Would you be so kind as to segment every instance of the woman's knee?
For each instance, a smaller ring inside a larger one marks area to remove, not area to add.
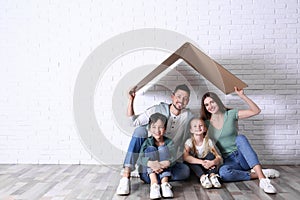
[[[242,146],[246,144],[249,144],[249,142],[246,136],[244,135],[238,135],[236,138],[236,145],[238,146]]]
[[[239,134],[238,136],[237,134],[236,141],[237,143],[240,142],[248,141],[247,137],[245,135]]]

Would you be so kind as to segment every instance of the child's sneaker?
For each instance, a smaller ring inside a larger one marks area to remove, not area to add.
[[[215,188],[221,188],[221,185],[218,179],[219,175],[215,174],[211,176],[210,179],[210,180],[212,184]]]
[[[259,187],[264,190],[265,194],[266,193],[274,194],[277,193],[277,192],[274,186],[271,184],[269,179],[267,178],[262,178],[264,179],[260,179],[259,182]]]
[[[212,184],[209,179],[208,174],[207,175],[201,176],[200,181],[202,186],[207,189],[212,187]]]
[[[160,187],[158,184],[155,183],[151,185],[150,188],[150,199],[156,199],[161,198]]]
[[[130,191],[130,179],[125,177],[122,177],[120,180],[117,190],[117,194],[120,195],[128,195]]]
[[[163,183],[161,185],[162,192],[162,196],[165,198],[171,198],[173,197],[173,193],[171,189],[173,187],[167,182]]]

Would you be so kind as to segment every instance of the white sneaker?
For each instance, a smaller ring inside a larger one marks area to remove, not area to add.
[[[120,180],[117,190],[117,194],[120,195],[128,195],[130,191],[130,179],[126,178],[127,177],[122,177]]]
[[[265,176],[265,177],[270,178],[278,178],[280,176],[280,172],[274,169],[262,169],[262,171]],[[254,169],[251,169],[251,172],[254,173],[255,173]]]
[[[280,176],[280,172],[274,169],[262,169],[263,174],[268,178],[278,178]]]
[[[161,198],[160,187],[158,184],[155,183],[151,185],[150,188],[150,199],[156,199]]]
[[[212,184],[209,179],[208,174],[204,176],[201,176],[200,181],[202,186],[207,189],[212,187]]]
[[[161,185],[162,192],[162,196],[165,198],[171,198],[173,197],[173,193],[171,189],[173,187],[167,182],[163,183]]]
[[[219,175],[215,174],[211,176],[210,179],[210,180],[212,184],[215,188],[221,188],[221,185],[218,179]]]
[[[262,178],[264,179],[260,179],[259,182],[259,187],[264,190],[265,194],[266,193],[274,194],[278,192],[277,191],[273,185],[271,184],[269,179],[267,178]]]

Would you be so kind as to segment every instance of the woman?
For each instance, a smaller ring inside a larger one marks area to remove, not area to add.
[[[235,91],[240,98],[248,104],[249,108],[245,110],[231,109],[226,108],[217,95],[211,92],[204,94],[201,101],[201,117],[206,120],[209,136],[216,144],[223,158],[224,164],[219,168],[219,173],[223,181],[242,181],[259,178],[259,186],[267,193],[275,193],[277,192],[267,177],[272,178],[279,177],[279,172],[273,169],[268,169],[262,170],[261,164],[259,162],[257,155],[244,135],[238,135],[238,130],[237,125],[238,119],[245,119],[259,114],[261,110],[252,100],[245,95],[243,90],[239,90],[236,86]]]

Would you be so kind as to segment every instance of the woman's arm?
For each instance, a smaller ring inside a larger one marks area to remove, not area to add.
[[[245,95],[243,90],[239,90],[236,86],[235,88],[235,91],[241,99],[245,101],[248,104],[249,108],[250,109],[244,110],[240,110],[238,111],[238,115],[239,119],[249,118],[249,117],[257,115],[261,112],[260,108],[248,97]]]
[[[221,161],[222,161],[222,157],[220,156],[218,152],[215,148],[216,147],[212,147],[211,150],[214,155],[215,155],[215,159],[213,161],[214,165],[220,165]]]
[[[213,147],[212,146],[211,151],[215,156],[215,159],[213,160],[204,160],[202,165],[203,165],[204,168],[209,169],[211,168],[215,168],[215,166],[220,165],[220,164],[222,160],[221,156],[218,154],[217,150]]]

